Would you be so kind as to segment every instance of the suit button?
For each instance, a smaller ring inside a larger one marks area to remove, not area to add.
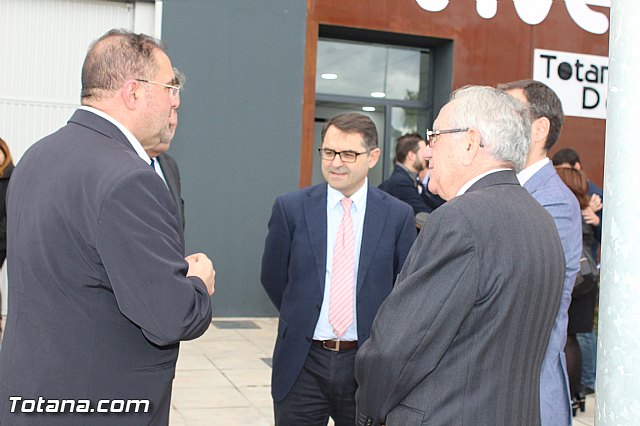
[[[373,424],[373,419],[370,417],[369,416],[366,420],[366,421],[365,425],[368,426],[372,426]]]
[[[320,311],[321,309],[321,305],[317,305],[319,304],[315,305],[316,309]]]
[[[311,342],[312,339],[309,337],[305,337],[305,339],[307,342]]]

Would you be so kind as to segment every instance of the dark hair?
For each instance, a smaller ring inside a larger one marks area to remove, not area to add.
[[[508,83],[500,84],[496,88],[505,91],[517,89],[522,89],[528,102],[532,121],[545,116],[550,122],[550,127],[548,136],[545,145],[545,150],[549,151],[558,140],[563,123],[564,117],[561,101],[553,90],[541,82],[528,79]]]
[[[1,178],[4,174],[5,170],[13,163],[12,161],[12,157],[8,146],[5,141],[1,138],[0,139],[0,149],[4,153],[5,159],[0,166],[0,176]]]
[[[418,133],[409,133],[398,137],[395,152],[395,161],[399,163],[404,163],[409,152],[418,152],[420,148],[419,143],[420,141],[424,141],[424,137],[423,137]]]
[[[363,138],[365,147],[369,151],[378,147],[378,142],[377,131],[374,123],[368,116],[357,113],[344,113],[333,117],[324,125],[321,134],[321,139],[323,143],[327,131],[330,126],[334,126],[341,131],[347,133],[355,133],[360,134]]]
[[[590,198],[588,192],[588,186],[587,179],[584,173],[577,169],[564,167],[556,167],[555,169],[562,180],[577,198],[581,209],[583,209],[589,206]]]
[[[144,34],[137,34],[121,29],[112,29],[91,44],[84,61],[82,69],[82,87],[81,96],[83,100],[87,98],[99,99],[121,88],[126,80],[132,78],[151,79],[157,70],[157,65],[153,55],[155,48],[166,52],[164,45],[159,41]]]
[[[552,161],[555,167],[561,164],[567,163],[571,165],[571,167],[575,167],[576,163],[580,163],[580,159],[578,153],[574,150],[570,148],[564,148],[560,150],[553,156]]]

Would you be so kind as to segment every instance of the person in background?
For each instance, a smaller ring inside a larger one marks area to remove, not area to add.
[[[356,113],[344,113],[331,118],[322,130],[322,145],[319,151],[324,183],[280,196],[275,201],[269,223],[262,262],[261,283],[279,312],[278,334],[273,355],[272,390],[276,426],[326,425],[331,416],[337,426],[353,426],[355,422],[355,395],[354,360],[359,347],[368,339],[371,325],[380,305],[391,291],[395,280],[416,237],[413,211],[409,205],[368,184],[368,171],[376,165],[380,155],[376,126],[369,117]]]
[[[184,200],[181,195],[181,185],[180,172],[177,163],[167,152],[175,135],[178,123],[178,107],[172,109],[169,124],[162,133],[160,142],[153,146],[145,150],[151,159],[151,166],[160,176],[165,182],[178,208],[179,221],[184,231],[185,225]],[[178,69],[174,67],[174,73],[177,79],[177,87],[184,88],[185,76]]]
[[[379,185],[379,189],[384,191],[404,202],[410,205],[413,209],[416,220],[416,225],[419,229],[423,224],[426,217],[425,213],[430,213],[432,210],[421,197],[421,183],[419,180],[419,173],[426,168],[426,153],[427,147],[423,137],[416,133],[410,133],[402,136],[397,139],[395,154],[395,167],[393,172],[388,179]]]
[[[6,223],[7,219],[6,214],[6,195],[9,182],[14,166],[11,154],[8,146],[4,140],[0,137],[0,268],[3,267],[6,257],[7,246],[6,242]],[[0,343],[2,339],[2,314],[1,310],[2,304],[2,296],[0,293]]]
[[[580,346],[582,363],[581,373],[582,395],[594,394],[595,390],[597,355],[597,339],[594,328],[589,332],[583,333],[579,332],[575,335]],[[594,225],[594,237],[591,246],[591,255],[599,266],[599,250],[601,242],[602,226],[603,190],[587,178],[589,200],[589,214],[585,214],[585,210],[583,210],[583,219],[587,224]],[[554,155],[552,160],[556,168],[561,167],[573,168],[582,171],[581,161],[578,153],[574,150],[570,148],[565,148],[560,150]]]
[[[574,283],[579,267],[582,249],[581,238],[581,218],[579,205],[575,197],[558,176],[548,156],[549,149],[558,141],[564,118],[561,101],[553,90],[541,82],[530,80],[523,80],[498,85],[499,88],[528,106],[531,120],[530,148],[525,167],[517,176],[521,184],[553,217],[562,243],[566,264],[565,277],[562,289],[562,300],[551,335],[540,378],[540,395],[542,426],[568,426],[572,424],[571,407],[571,397],[569,389],[564,350],[567,336],[568,312]]]
[[[569,317],[567,343],[565,347],[565,351],[567,358],[567,368],[572,399],[573,412],[575,416],[578,407],[581,411],[585,411],[585,394],[581,386],[582,351],[576,337],[577,333],[588,334],[593,332],[593,322],[598,294],[598,287],[597,274],[590,274],[583,276],[579,274],[580,282],[576,282],[568,312]],[[599,222],[599,218],[590,206],[590,199],[586,175],[577,169],[562,167],[556,167],[556,171],[562,180],[574,194],[579,202],[583,217],[582,224],[582,242],[584,249],[583,256],[590,255],[590,248],[596,239],[595,230]],[[595,270],[595,260],[584,258],[581,262],[591,261]]]

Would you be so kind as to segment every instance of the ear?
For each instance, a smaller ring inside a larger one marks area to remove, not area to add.
[[[369,152],[368,160],[369,164],[369,169],[374,168],[377,163],[379,159],[381,152],[380,148],[375,148]]]
[[[481,147],[482,140],[481,135],[477,129],[470,128],[465,134],[462,146],[463,152],[462,161],[465,166],[469,166],[477,155]]]
[[[124,105],[130,110],[136,109],[138,104],[142,98],[143,94],[142,92],[144,89],[140,83],[135,80],[127,80],[121,89],[120,94]]]
[[[546,142],[547,137],[549,133],[550,127],[550,120],[546,117],[540,117],[532,122],[532,141],[535,143]]]

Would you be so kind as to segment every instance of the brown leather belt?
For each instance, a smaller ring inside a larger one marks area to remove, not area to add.
[[[357,349],[358,345],[358,341],[350,341],[328,340],[323,341],[319,340],[313,340],[313,343],[327,350],[334,351],[336,352],[341,351]]]

